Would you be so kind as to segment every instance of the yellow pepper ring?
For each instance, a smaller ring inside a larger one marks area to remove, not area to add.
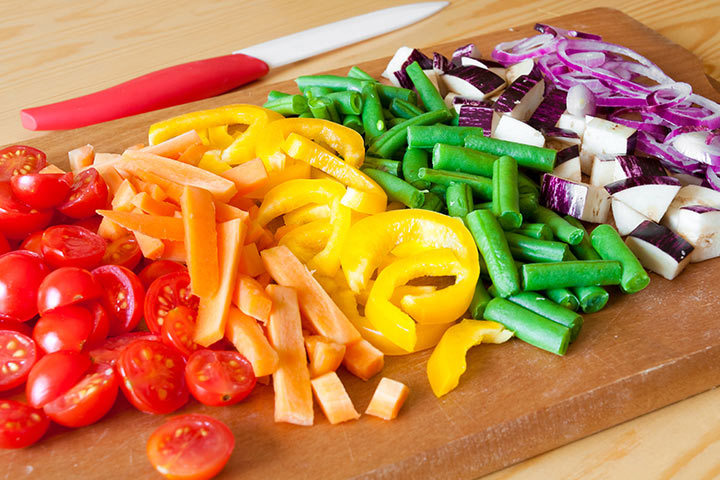
[[[263,227],[275,218],[308,204],[324,204],[331,203],[333,199],[341,197],[346,193],[343,185],[336,181],[327,179],[296,179],[287,181],[276,186],[267,193],[258,211],[257,222]]]
[[[347,234],[351,226],[351,210],[347,207],[341,204],[340,199],[336,198],[333,202],[331,209],[331,217],[328,221],[332,228],[332,231],[323,249],[314,256],[309,263],[309,267],[313,268],[321,274],[328,276],[334,276],[338,271],[340,267],[340,257],[342,248],[347,237]]]
[[[327,220],[317,220],[303,225],[297,226],[284,235],[278,243],[287,246],[303,263],[307,264],[320,252],[324,249],[332,233],[333,228]]]

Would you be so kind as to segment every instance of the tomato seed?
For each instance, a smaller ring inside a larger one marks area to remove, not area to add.
[[[40,422],[41,420],[41,416],[36,413],[32,412],[30,416],[30,419],[35,422]]]
[[[16,372],[19,370],[19,366],[17,363],[13,362],[9,362],[7,365],[7,366],[11,372]]]
[[[17,342],[13,340],[11,340],[7,343],[6,347],[8,350],[12,350],[17,347]]]

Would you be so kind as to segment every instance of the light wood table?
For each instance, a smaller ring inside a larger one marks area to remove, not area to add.
[[[0,145],[15,143],[43,134],[22,129],[19,120],[19,109],[88,93],[154,70],[182,62],[215,56],[314,26],[406,2],[373,0],[358,2],[318,1],[314,2],[217,0],[201,2],[158,0],[151,2],[136,0],[96,2],[78,0],[73,2],[5,0],[0,28]],[[720,390],[715,389],[485,477],[489,480],[554,479],[720,479]],[[453,0],[451,5],[433,17],[408,28],[271,72],[260,82],[268,84],[310,73],[390,55],[401,44],[419,47],[441,43],[597,6],[616,7],[699,56],[708,75],[720,77],[720,3],[715,0],[693,1],[576,1],[562,0],[528,2],[520,0],[482,1]]]

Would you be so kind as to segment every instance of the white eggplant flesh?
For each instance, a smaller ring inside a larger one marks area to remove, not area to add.
[[[652,222],[644,222],[635,229],[624,241],[645,268],[656,273],[669,280],[673,279],[678,276],[691,260],[691,255],[694,250],[691,244],[681,237],[665,227]]]
[[[529,76],[522,76],[506,88],[496,101],[495,107],[498,112],[508,115],[523,122],[527,122],[542,101],[545,88],[545,82]]]
[[[668,176],[667,172],[658,159],[654,158],[644,157],[632,155],[621,155],[616,157],[616,167],[613,174],[613,181],[622,180],[631,177],[654,176]]]
[[[711,207],[695,206],[686,206],[679,209],[677,216],[676,232],[684,238],[696,248],[690,256],[690,261],[693,263],[699,262],[720,256],[720,211]]]
[[[574,182],[580,183],[582,180],[582,176],[579,157],[575,157],[562,163],[556,165],[552,173],[556,176],[570,180]]]
[[[541,204],[559,213],[572,216],[580,220],[595,223],[605,223],[608,219],[611,204],[609,195],[603,188],[587,184],[572,181],[548,174],[542,176],[541,189]]]
[[[607,184],[605,188],[611,195],[655,222],[659,222],[665,214],[681,187],[678,181],[671,177],[633,177]]]
[[[611,202],[613,216],[616,227],[620,235],[623,236],[627,235],[643,222],[650,219],[635,210],[616,198],[613,198]]]
[[[615,157],[606,157],[594,156],[593,161],[590,178],[590,184],[598,186],[602,186],[614,182],[614,174],[617,163]]]
[[[589,174],[592,167],[592,158],[595,156],[626,155],[634,151],[635,141],[637,132],[636,129],[600,118],[586,115],[585,120],[586,126],[582,137],[581,156],[581,161],[584,173]]]
[[[584,117],[575,116],[570,114],[566,112],[562,114],[556,124],[556,127],[567,130],[574,131],[582,140],[585,130],[586,126],[586,122]]]
[[[668,208],[661,222],[672,230],[678,232],[680,208],[690,206],[700,206],[709,207],[720,210],[720,192],[714,190],[710,188],[694,185],[685,185],[679,191]]]
[[[480,67],[491,71],[500,77],[507,81],[506,76],[506,69],[498,67],[486,65],[482,60],[470,57],[461,57],[460,62],[462,66],[466,66],[471,65]]]
[[[413,50],[412,48],[405,46],[400,46],[387,65],[381,76],[390,80],[395,86],[399,86],[399,82],[395,76],[394,73],[402,68],[403,63],[409,58]]]
[[[518,78],[523,75],[529,75],[532,71],[535,66],[534,60],[531,58],[529,58],[509,66],[506,70],[506,78],[509,83],[513,82]]]
[[[432,69],[427,70],[422,70],[441,95],[445,95],[446,93],[443,83],[439,81],[439,76],[437,72]]]
[[[486,69],[475,66],[464,66],[455,69],[440,77],[447,91],[456,93],[461,96],[471,99],[478,100],[484,100],[495,95],[506,86],[504,79]]]
[[[498,120],[493,129],[491,136],[493,138],[540,147],[544,147],[545,143],[545,137],[537,130],[523,122],[507,115],[500,115]]]

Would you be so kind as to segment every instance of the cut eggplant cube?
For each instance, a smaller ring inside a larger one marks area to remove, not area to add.
[[[552,88],[546,92],[542,101],[530,118],[527,122],[533,127],[541,130],[556,127],[566,108],[566,101],[567,93],[556,88]],[[581,121],[584,123],[584,119]]]
[[[500,115],[497,121],[493,126],[491,137],[493,138],[540,147],[544,147],[545,141],[544,136],[537,130],[523,122],[507,115]]]
[[[524,74],[506,88],[496,101],[495,106],[495,110],[502,114],[508,115],[525,123],[532,115],[542,101],[545,88],[545,84],[544,80],[535,78]]]
[[[597,117],[585,116],[585,130],[582,136],[582,143],[580,156],[583,173],[590,174],[593,156],[601,155],[626,155],[634,152],[637,133],[636,129]]]
[[[695,247],[690,259],[692,263],[699,262],[720,256],[720,209],[698,205],[680,207],[677,216],[677,228],[676,232],[684,238]]]
[[[466,98],[456,94],[448,93],[445,98],[447,103],[447,99],[450,95],[454,95],[452,98],[452,108],[459,114],[461,108],[464,106],[481,107],[493,111],[493,102],[486,100],[478,100]]]
[[[581,143],[581,139],[575,132],[552,126],[550,127],[543,127],[537,128],[546,136],[546,142],[550,143],[563,145],[563,148],[569,146],[579,146]]]
[[[694,248],[689,242],[666,227],[650,221],[644,221],[635,228],[624,241],[644,267],[670,280],[674,279],[686,266],[689,262]]]
[[[473,105],[467,104],[461,106],[458,117],[458,126],[470,126],[483,128],[483,136],[490,136],[493,129],[493,121],[496,115],[493,110],[492,106],[484,105]]]
[[[505,86],[505,80],[489,70],[475,66],[461,66],[442,76],[441,78],[444,83],[447,90],[471,99],[484,100],[492,96]]]
[[[428,69],[423,71],[427,77],[435,87],[441,95],[445,95],[447,93],[444,84],[440,81],[438,73],[433,69]],[[414,85],[408,88],[414,88]]]
[[[616,167],[613,176],[614,181],[620,180],[630,177],[668,176],[668,174],[666,170],[658,160],[654,158],[645,157],[633,155],[621,155],[616,157]]]
[[[579,156],[575,156],[575,157],[567,160],[561,163],[557,163],[552,173],[553,175],[570,180],[574,182],[580,183],[582,179]]]
[[[575,116],[564,111],[560,116],[557,121],[555,126],[562,129],[572,131],[578,135],[582,139],[585,131],[586,125],[585,118],[583,117]]]
[[[508,82],[512,83],[519,77],[524,75],[528,75],[532,72],[535,67],[534,59],[529,58],[509,66],[506,70],[506,78]]]
[[[487,69],[491,71],[505,80],[506,80],[506,69],[500,64],[495,62],[468,57],[461,57],[460,60],[460,66],[476,66]]]
[[[614,156],[605,157],[603,156],[594,156],[590,178],[590,184],[602,187],[613,182],[614,180],[614,174],[616,167],[616,160]]]
[[[649,220],[648,218],[616,198],[612,198],[611,204],[614,221],[619,234],[623,236],[627,235],[635,229],[641,223]]]
[[[452,60],[456,65],[460,66],[460,60],[464,57],[468,57],[478,59],[482,58],[479,52],[474,43],[471,43],[460,47],[455,50],[452,55]]]
[[[687,185],[682,187],[670,205],[662,221],[662,223],[672,230],[678,232],[680,213],[680,208],[689,206],[702,207],[709,207],[713,209],[720,209],[720,193],[710,188],[694,185]]]
[[[665,176],[657,176],[653,177],[630,177],[607,184],[604,188],[615,198],[630,206],[653,221],[659,222],[681,188],[679,181],[673,177]]]
[[[454,67],[450,60],[441,54],[434,52],[432,61],[433,63],[433,70],[437,73],[435,74],[441,75],[445,73]]]
[[[578,182],[575,182],[549,174],[544,174],[541,183],[541,196],[540,201],[542,205],[564,215],[569,215],[581,220],[596,223],[603,223],[607,222],[610,206],[610,196],[603,188]]]
[[[395,54],[389,62],[385,70],[381,76],[390,80],[393,85],[410,89],[414,88],[412,83],[406,73],[405,68],[416,60],[423,69],[433,69],[433,61],[418,50],[406,46],[402,46],[397,50]]]

